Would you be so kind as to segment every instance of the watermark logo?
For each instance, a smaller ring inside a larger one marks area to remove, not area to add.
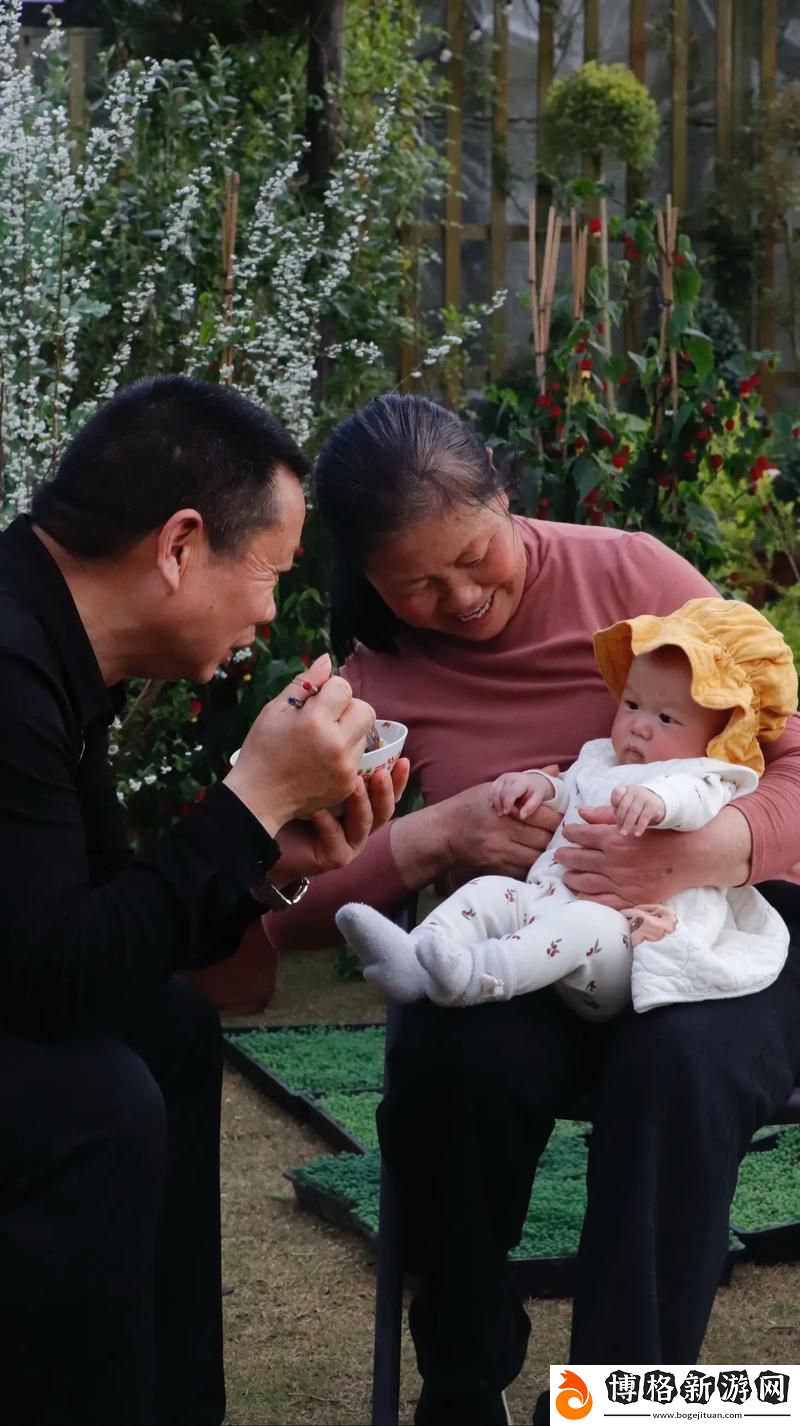
[[[563,1418],[573,1421],[585,1418],[591,1412],[593,1404],[592,1395],[582,1378],[571,1370],[563,1369],[560,1387],[555,1396],[555,1408]]]
[[[590,1426],[605,1420],[637,1417],[636,1426],[642,1421],[705,1422],[725,1420],[762,1421],[800,1422],[800,1367],[776,1365],[637,1366],[633,1367],[619,1365],[551,1366],[550,1373],[551,1400],[559,1417],[567,1421],[578,1421],[591,1417]]]

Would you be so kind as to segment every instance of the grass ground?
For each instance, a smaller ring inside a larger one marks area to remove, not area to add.
[[[225,1298],[228,1422],[233,1426],[358,1426],[369,1421],[374,1276],[371,1250],[364,1242],[299,1211],[282,1172],[328,1150],[316,1135],[280,1112],[237,1074],[226,1069],[223,1099],[223,1272],[232,1293]],[[800,1264],[768,1268],[737,1267],[731,1287],[719,1292],[702,1357],[709,1363],[759,1364],[800,1362]],[[339,982],[329,956],[297,954],[284,959],[274,1004],[259,1020],[266,1024],[380,1019],[382,1006],[366,985]],[[567,1350],[570,1304],[567,1300],[533,1303],[534,1333],[525,1369],[508,1393],[513,1420],[530,1421],[533,1401],[546,1381],[550,1361],[563,1361]],[[400,1422],[411,1422],[419,1386],[410,1345],[404,1331]]]

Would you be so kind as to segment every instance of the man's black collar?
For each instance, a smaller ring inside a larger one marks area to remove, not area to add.
[[[65,579],[45,546],[35,533],[29,515],[20,515],[0,536],[0,562],[13,570],[14,584],[37,615],[59,655],[77,703],[84,726],[98,718],[109,724],[125,703],[125,691],[122,682],[109,689],[104,683],[96,656]]]

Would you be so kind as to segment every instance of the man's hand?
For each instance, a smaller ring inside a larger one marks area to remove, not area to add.
[[[344,679],[332,676],[330,658],[323,654],[302,677],[298,677],[262,710],[243,743],[238,760],[224,781],[262,823],[268,833],[274,835],[280,827],[300,815],[309,815],[350,797],[356,787],[358,763],[363,752],[367,733],[376,715],[367,703],[353,697],[351,686]]]
[[[326,810],[313,813],[308,821],[293,821],[279,830],[280,860],[270,869],[270,880],[280,888],[304,876],[311,877],[346,866],[362,851],[371,832],[390,820],[407,783],[410,765],[407,759],[401,757],[389,773],[385,768],[377,770],[367,783],[358,777],[353,793],[345,800],[341,819]]]
[[[619,785],[612,791],[611,802],[616,814],[616,823],[621,835],[626,836],[632,832],[635,837],[641,837],[646,829],[663,821],[667,809],[662,798],[645,786]]]
[[[687,887],[697,884],[697,866],[694,867],[694,879],[685,859],[697,856],[697,839],[704,834],[668,830],[647,832],[634,839],[622,835],[617,826],[617,813],[612,806],[579,809],[582,823],[565,825],[564,835],[572,845],[559,848],[555,855],[556,861],[567,868],[565,883],[579,898],[595,900],[619,910],[639,904],[665,901]]]

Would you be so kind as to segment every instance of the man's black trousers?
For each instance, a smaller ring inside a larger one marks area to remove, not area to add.
[[[184,981],[176,978],[166,984],[156,1002],[123,1035],[70,1042],[39,1042],[0,1030],[0,1422],[74,1426],[149,1426],[153,1422],[214,1426],[225,1416],[221,1313],[219,1173],[221,1041],[216,1011]]]
[[[800,1071],[800,888],[772,882],[761,888],[788,921],[793,938],[788,962],[776,984],[755,996],[671,1006],[593,1026],[573,1015],[552,990],[462,1011],[443,1010],[426,1001],[405,1008],[390,1068],[388,1094],[379,1111],[380,1143],[398,1184],[405,1228],[407,1261],[418,1270],[420,1286],[409,1315],[422,1376],[446,1396],[504,1387],[518,1374],[524,1358],[530,1324],[507,1282],[506,1254],[519,1240],[537,1165],[557,1116],[569,1113],[580,1096],[588,1096],[592,1121],[588,1181],[588,1207],[579,1251],[570,1360],[576,1364],[684,1364],[696,1361],[727,1254],[729,1211],[739,1165],[754,1131],[784,1104]]]

